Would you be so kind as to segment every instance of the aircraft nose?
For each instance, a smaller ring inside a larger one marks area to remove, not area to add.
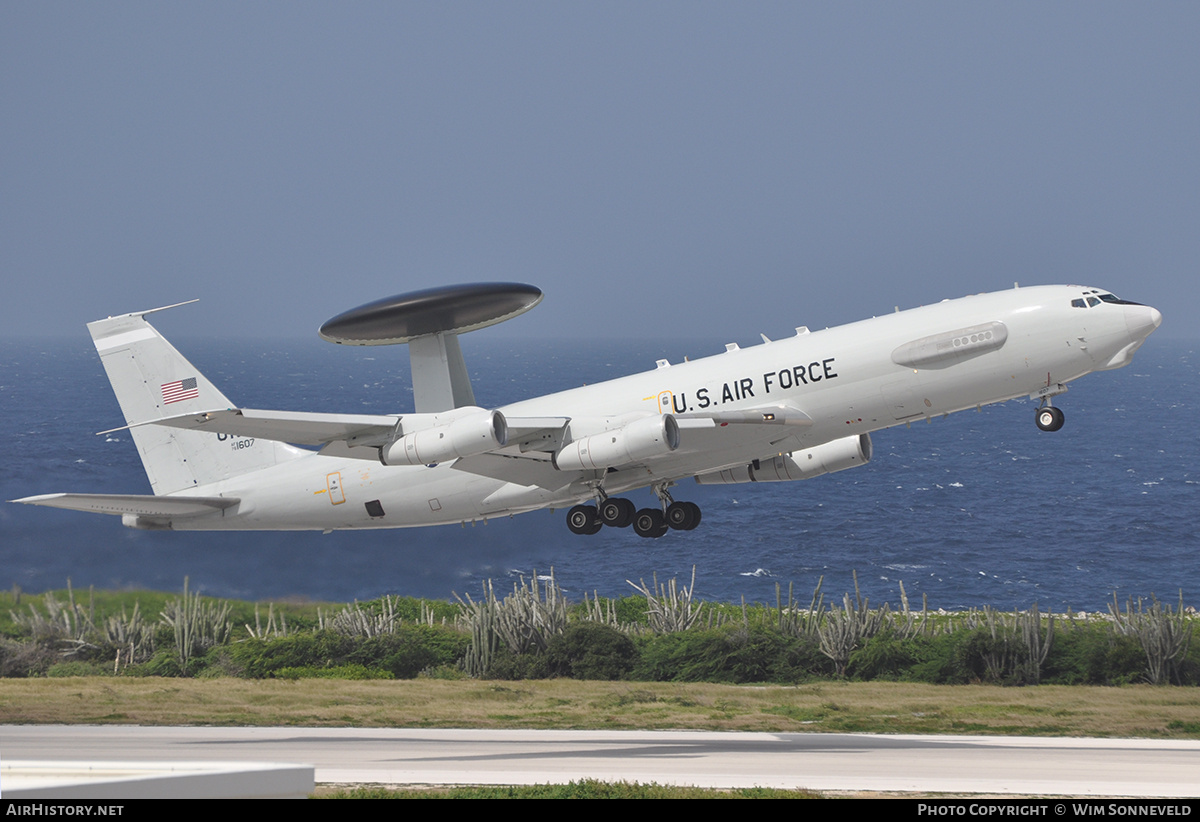
[[[1153,307],[1141,305],[1126,305],[1126,320],[1128,329],[1132,337],[1139,340],[1144,339],[1162,324],[1162,313]]]

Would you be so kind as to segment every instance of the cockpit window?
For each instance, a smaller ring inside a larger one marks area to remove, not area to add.
[[[1073,299],[1071,302],[1072,307],[1081,308],[1088,308],[1096,306],[1102,302],[1111,304],[1122,305],[1142,305],[1135,302],[1120,299],[1114,294],[1105,292],[1101,292],[1095,289],[1090,289],[1083,292],[1083,298]]]
[[[1111,293],[1100,293],[1099,296],[1100,300],[1107,303],[1121,305],[1142,305],[1142,304],[1131,301],[1121,299]]]

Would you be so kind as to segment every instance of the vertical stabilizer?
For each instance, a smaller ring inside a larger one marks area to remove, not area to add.
[[[130,425],[188,413],[235,407],[221,392],[145,320],[146,311],[90,322],[88,327],[126,421]],[[151,425],[141,425],[130,429],[155,495],[169,494],[277,464],[309,453],[286,444],[267,440],[236,437]]]

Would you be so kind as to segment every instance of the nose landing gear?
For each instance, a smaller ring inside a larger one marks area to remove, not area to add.
[[[1030,399],[1039,400],[1039,406],[1036,412],[1035,421],[1039,430],[1051,432],[1057,431],[1063,427],[1064,421],[1064,415],[1061,409],[1052,406],[1052,398],[1068,391],[1067,384],[1053,382],[1050,373],[1047,373],[1046,385],[1030,395]]]
[[[1036,422],[1037,426],[1040,430],[1050,432],[1057,431],[1063,427],[1064,423],[1064,414],[1061,409],[1051,406],[1047,404],[1039,408],[1036,413]]]

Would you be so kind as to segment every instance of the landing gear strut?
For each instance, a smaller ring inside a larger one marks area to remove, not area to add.
[[[651,487],[660,501],[661,511],[649,508],[638,511],[633,523],[635,532],[644,537],[655,538],[663,536],[669,529],[680,530],[693,530],[701,521],[701,512],[699,506],[691,502],[673,500],[668,490],[672,483],[659,483]]]

